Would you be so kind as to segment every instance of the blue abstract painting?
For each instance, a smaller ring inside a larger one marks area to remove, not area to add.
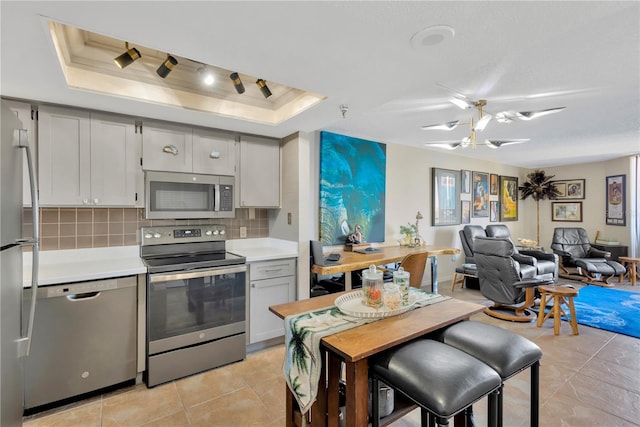
[[[323,244],[345,244],[348,236],[356,230],[356,224],[360,226],[364,242],[384,242],[385,214],[386,165],[386,145],[381,143],[336,134],[322,131],[320,139],[320,186],[319,191],[320,205],[320,239]]]

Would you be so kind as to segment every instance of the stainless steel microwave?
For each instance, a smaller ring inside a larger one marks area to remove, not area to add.
[[[145,176],[145,215],[147,219],[181,219],[204,218],[235,218],[234,191],[235,178],[231,176],[210,175],[170,172],[146,171]]]

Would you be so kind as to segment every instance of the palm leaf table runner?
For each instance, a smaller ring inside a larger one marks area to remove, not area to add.
[[[287,384],[298,404],[302,414],[306,414],[316,399],[318,390],[317,389],[322,364],[320,348],[320,342],[323,337],[379,320],[379,318],[363,318],[345,315],[336,305],[285,317],[285,356],[283,370]],[[414,308],[436,303],[451,298],[414,288],[411,288],[412,297],[415,297]]]

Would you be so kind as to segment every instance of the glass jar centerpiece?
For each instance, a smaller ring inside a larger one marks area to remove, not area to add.
[[[375,265],[371,265],[369,268],[362,271],[362,280],[363,304],[378,309],[382,307],[383,303],[383,272],[377,269]]]

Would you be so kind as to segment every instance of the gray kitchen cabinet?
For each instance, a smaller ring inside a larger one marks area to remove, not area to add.
[[[30,146],[34,159],[33,159],[37,169],[37,131],[36,110],[28,103],[10,100],[3,100],[16,115],[21,122],[24,129],[26,129]],[[26,161],[26,155],[23,155],[23,206],[31,206],[31,195],[29,183],[29,173]],[[36,172],[36,181],[37,179],[37,171]]]
[[[232,134],[224,132],[198,128],[194,128],[193,133],[193,147],[192,151],[193,161],[193,172],[196,173],[235,176],[236,162],[236,142]]]
[[[143,154],[143,170],[169,171],[191,173],[192,171],[192,146],[193,136],[191,127],[144,121],[143,126],[142,148]]]
[[[249,325],[249,343],[252,344],[284,335],[284,324],[282,320],[268,310],[273,305],[287,303],[295,300],[296,276],[296,258],[288,258],[290,259],[274,260],[249,263],[250,296]]]
[[[238,201],[237,207],[257,207],[276,208],[280,207],[281,192],[280,183],[280,145],[278,140],[249,136],[242,136],[239,145],[239,173],[237,186],[238,192],[236,199]]]
[[[38,129],[39,189],[39,198],[42,206],[121,206],[130,207],[139,206],[142,199],[139,159],[140,155],[140,138],[133,119],[124,119],[114,115],[58,107],[40,106],[39,111]]]
[[[201,128],[194,128],[154,122],[145,122],[143,134],[143,169],[148,170],[169,171],[189,173],[235,176],[236,158],[234,137],[231,133]]]

